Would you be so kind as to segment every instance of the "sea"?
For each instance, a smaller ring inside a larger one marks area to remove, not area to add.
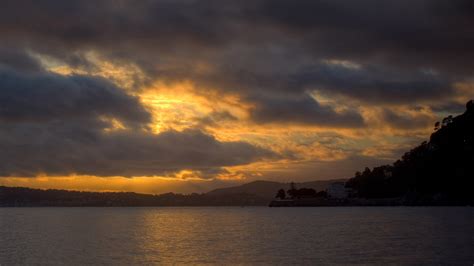
[[[0,265],[222,265],[474,265],[474,207],[319,207],[307,208],[231,207],[155,207],[57,208],[42,207],[38,208],[0,208]]]

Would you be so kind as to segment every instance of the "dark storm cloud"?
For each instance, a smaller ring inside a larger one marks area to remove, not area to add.
[[[37,72],[42,70],[41,65],[35,59],[30,56],[23,50],[16,47],[0,46],[0,68],[7,68],[14,69],[18,71],[27,72]]]
[[[46,121],[77,119],[92,117],[105,116],[118,119],[128,125],[140,125],[148,123],[151,118],[150,114],[146,111],[136,98],[129,95],[111,83],[103,79],[78,75],[66,76],[43,72],[26,73],[0,67],[0,121],[5,122]]]
[[[104,176],[138,176],[171,175],[185,169],[199,171],[203,178],[209,178],[221,171],[221,167],[246,164],[266,157],[270,158],[276,156],[272,152],[256,147],[244,142],[219,142],[213,137],[205,134],[200,131],[186,131],[182,132],[170,131],[156,135],[138,131],[130,131],[115,133],[104,133],[99,130],[101,125],[94,121],[84,120],[79,120],[72,122],[52,122],[40,124],[28,123],[22,123],[10,128],[7,124],[0,126],[0,146],[2,150],[1,156],[0,176],[35,176],[41,174],[47,174],[51,176],[61,176],[73,174]]]
[[[421,100],[432,99],[438,99],[445,96],[454,93],[454,89],[449,78],[440,75],[427,72],[412,70],[411,72],[403,71],[396,71],[378,66],[362,66],[359,68],[347,67],[339,65],[333,65],[322,64],[308,68],[306,71],[301,71],[298,77],[300,81],[306,83],[306,87],[314,88],[326,92],[349,96],[366,102],[375,103],[414,103]]]
[[[347,112],[337,113],[330,107],[321,105],[309,96],[294,99],[284,98],[276,98],[270,99],[267,97],[258,101],[256,107],[251,112],[252,119],[259,123],[280,123],[285,124],[289,123],[298,124],[314,124],[326,126],[347,127],[360,127],[364,125],[364,119],[356,112],[349,111]]]
[[[264,0],[254,13],[255,18],[259,21],[263,21],[277,28],[285,28],[287,32],[296,38],[304,35],[307,45],[313,47],[313,53],[320,53],[326,56],[333,57],[352,58],[358,61],[372,61],[391,64],[399,64],[405,67],[425,67],[429,66],[443,70],[450,70],[472,74],[472,68],[467,70],[466,66],[473,66],[474,52],[472,48],[474,41],[473,33],[474,23],[474,5],[472,1],[466,0],[445,1],[441,0],[389,1],[366,0],[358,1],[305,0],[301,1]]]
[[[303,0],[299,1],[275,0],[262,0],[241,2],[231,1],[197,1],[193,0],[129,1],[125,0],[85,1],[45,1],[17,0],[2,2],[1,31],[21,39],[42,38],[60,42],[70,47],[117,46],[134,43],[146,48],[165,48],[170,45],[198,45],[216,47],[240,41],[249,42],[263,38],[273,37],[270,41],[283,41],[289,38],[304,46],[313,48],[312,53],[325,56],[369,58],[394,59],[407,60],[411,62],[421,59],[420,64],[436,62],[441,59],[468,61],[467,55],[472,56],[472,33],[474,5],[468,0],[442,1],[438,0],[390,1],[365,0],[359,1]]]
[[[273,152],[242,142],[220,142],[213,137],[197,130],[190,130],[181,132],[169,131],[156,135],[147,130],[147,126],[151,121],[151,116],[136,97],[130,95],[124,90],[103,79],[97,77],[74,75],[64,76],[39,69],[32,68],[34,60],[31,56],[28,60],[22,59],[25,64],[12,64],[7,60],[0,60],[0,151],[0,176],[33,176],[44,174],[55,176],[75,174],[106,176],[134,176],[171,175],[185,169],[198,171],[202,177],[211,177],[223,171],[222,167],[245,164],[268,157],[276,157]],[[128,129],[116,131],[106,131],[113,127],[112,119],[119,121]],[[17,51],[18,57],[28,58],[27,54]]]

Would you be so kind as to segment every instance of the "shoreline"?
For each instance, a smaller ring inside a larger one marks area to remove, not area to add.
[[[397,207],[401,206],[426,207],[450,207],[448,206],[457,207],[471,207],[471,205],[469,204],[457,202],[447,202],[437,201],[433,202],[425,201],[412,201],[401,198],[392,198],[370,199],[355,198],[351,199],[318,199],[309,198],[305,199],[281,200],[274,200],[269,203],[268,207]]]

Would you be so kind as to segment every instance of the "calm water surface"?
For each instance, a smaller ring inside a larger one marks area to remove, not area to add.
[[[449,264],[474,265],[474,208],[470,207],[396,207],[378,208],[374,207],[322,208],[212,207],[194,208],[0,208],[0,265],[29,265],[33,264],[66,265],[106,264],[113,265],[190,264],[305,264],[311,265],[332,264],[401,264],[444,265]]]

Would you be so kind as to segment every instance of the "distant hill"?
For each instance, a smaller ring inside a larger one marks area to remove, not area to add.
[[[241,206],[268,205],[269,201],[254,195],[248,194],[214,195],[199,194],[195,193],[186,195],[171,193],[156,195],[143,194],[127,192],[89,192],[73,191],[49,189],[47,190],[18,187],[10,187],[0,186],[0,207],[32,207],[55,206],[80,207],[86,207],[91,206],[95,207],[110,206],[116,207],[125,206],[135,207],[150,206]]]
[[[285,183],[270,181],[255,181],[241,185],[232,187],[216,189],[205,194],[208,195],[222,195],[243,194],[247,194],[254,195],[260,198],[263,198],[267,200],[272,200],[275,196],[278,190],[284,188],[282,189],[288,190],[290,187],[290,183]],[[329,185],[334,182],[346,181],[346,179],[336,179],[332,180],[327,180],[295,183],[296,188],[312,188],[317,191],[326,190]]]

